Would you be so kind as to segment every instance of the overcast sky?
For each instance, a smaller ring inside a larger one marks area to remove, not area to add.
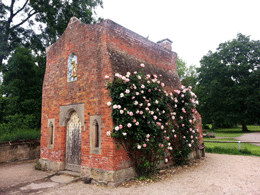
[[[260,0],[172,0],[103,0],[104,8],[96,10],[98,16],[106,19],[110,19],[119,24],[145,37],[149,36],[150,41],[156,42],[165,38],[169,38],[172,42],[172,48],[188,65],[192,65],[200,66],[199,62],[202,57],[207,54],[209,50],[215,51],[219,44],[229,40],[234,39],[239,32],[246,35],[251,35],[251,39],[256,40],[260,40]]]

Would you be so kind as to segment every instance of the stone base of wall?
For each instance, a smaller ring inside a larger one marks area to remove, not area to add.
[[[130,180],[134,178],[136,175],[136,173],[133,167],[131,167],[115,171],[112,171],[101,169],[86,167],[82,166],[81,169],[81,176],[84,177],[92,178],[92,183],[101,183],[112,187],[116,187],[117,186],[124,181]]]
[[[36,159],[40,157],[40,141],[38,140],[27,140],[29,141],[24,141],[6,142],[0,143],[0,163],[3,163],[17,161],[33,159]]]
[[[198,159],[202,157],[205,157],[205,150],[203,149],[198,149],[200,150],[195,150],[188,155],[188,159],[191,160],[192,159],[196,159],[197,158]]]
[[[90,178],[92,179],[92,183],[97,184],[102,184],[107,185],[113,187],[115,187],[122,183],[122,182],[127,181],[132,179],[137,175],[133,167],[131,167],[115,171],[111,171],[107,170],[81,166],[81,170],[80,175],[83,178]],[[64,170],[65,168],[65,162],[59,162],[51,161],[47,159],[39,159],[39,161],[41,165],[49,170],[58,171]],[[189,160],[202,157],[206,155],[205,154],[204,150],[195,150],[189,154],[188,158]],[[161,162],[158,167],[160,168],[164,168],[172,164],[174,163],[172,162],[173,163],[170,162],[166,164],[163,162]]]
[[[65,162],[59,162],[51,161],[47,159],[39,159],[39,163],[41,164],[42,168],[45,168],[49,170],[56,171],[60,171],[65,169]]]

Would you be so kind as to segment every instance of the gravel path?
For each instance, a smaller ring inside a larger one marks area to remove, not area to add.
[[[201,161],[200,165],[196,167],[187,168],[177,173],[170,178],[163,181],[141,185],[134,185],[127,188],[123,187],[113,188],[84,184],[83,182],[72,183],[68,185],[57,188],[49,189],[41,194],[56,195],[63,195],[68,194],[73,195],[88,194],[103,195],[116,194],[133,195],[137,194],[154,195],[176,194],[181,195],[187,194],[198,195],[212,194],[217,195],[219,194],[254,195],[260,194],[260,157],[248,156],[225,155],[221,154],[207,154],[205,159]]]
[[[241,136],[235,139],[237,139],[241,141],[256,141],[260,142],[260,132],[256,132],[258,133],[248,133],[244,134]],[[254,144],[259,146],[260,146],[260,144]]]

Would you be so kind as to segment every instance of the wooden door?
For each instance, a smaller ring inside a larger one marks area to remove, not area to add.
[[[67,128],[66,145],[66,165],[65,169],[77,172],[80,172],[81,168],[81,123],[79,118],[76,112],[73,112],[70,119],[67,124]]]

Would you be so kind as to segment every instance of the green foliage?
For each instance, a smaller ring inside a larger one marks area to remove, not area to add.
[[[22,128],[14,131],[8,132],[1,134],[0,135],[0,142],[11,141],[27,140],[40,139],[41,133],[42,132],[38,129],[22,129]],[[1,125],[0,127],[1,129]]]
[[[114,121],[114,127],[111,136],[117,140],[119,144],[123,146],[131,158],[139,175],[149,175],[156,171],[156,167],[160,161],[168,162],[169,155],[175,159],[177,153],[182,155],[177,156],[180,161],[184,161],[188,155],[198,143],[198,132],[194,130],[194,123],[193,114],[195,111],[195,94],[191,93],[191,88],[186,88],[183,86],[181,90],[175,90],[175,96],[171,93],[167,93],[164,89],[164,85],[156,75],[144,75],[142,70],[141,72],[128,73],[124,76],[116,73],[113,83],[108,83],[107,87],[110,91],[110,95],[113,101],[107,103],[112,109],[111,115]],[[145,65],[141,64],[142,68]]]
[[[46,61],[45,57],[45,48],[55,42],[64,31],[71,17],[75,16],[85,23],[92,23],[96,22],[93,14],[96,7],[102,6],[102,0],[50,0],[44,0],[18,1],[13,0],[9,1],[1,1],[0,6],[0,72],[3,72],[3,82],[0,86],[0,136],[4,134],[8,135],[20,129],[39,129],[41,118],[41,96],[43,79]],[[9,58],[8,63],[4,65],[3,60]],[[37,35],[36,31],[42,32]]]
[[[17,46],[26,46],[35,51],[35,54],[44,58],[45,52],[44,48],[55,42],[59,36],[63,33],[71,17],[74,16],[78,17],[83,22],[87,23],[96,22],[93,16],[93,12],[97,6],[103,6],[102,0],[54,0],[56,1],[48,0],[43,0],[17,1],[13,0],[11,1],[1,1],[0,6],[0,70],[4,59],[6,59]],[[35,29],[40,30],[40,34],[35,33]]]
[[[260,84],[260,76],[259,67],[260,61],[259,57],[260,53],[260,41],[253,41],[248,37],[238,33],[237,39],[220,44],[215,53],[209,51],[209,53],[201,59],[201,66],[198,70],[199,76],[199,83],[196,92],[200,101],[198,109],[203,118],[203,123],[211,123],[215,126],[212,128],[221,127],[230,127],[235,124],[242,124],[244,128],[242,129],[246,130],[246,124],[250,124],[260,121],[260,92],[259,88]]]
[[[0,132],[10,132],[17,129],[24,128],[33,129],[35,128],[40,129],[41,113],[41,105],[42,79],[43,81],[42,69],[34,63],[34,58],[31,52],[28,48],[17,48],[10,58],[7,64],[3,70],[3,77],[4,81],[0,87],[0,92],[1,96],[0,101],[0,110],[1,114],[0,121],[1,127]]]
[[[192,65],[188,67],[187,66],[186,62],[182,59],[178,57],[177,60],[177,70],[179,77],[181,81],[184,86],[190,86],[194,89],[195,89],[197,81],[197,77],[198,77],[195,65]]]

